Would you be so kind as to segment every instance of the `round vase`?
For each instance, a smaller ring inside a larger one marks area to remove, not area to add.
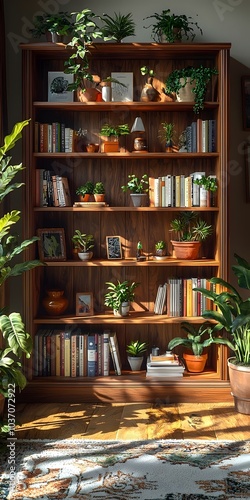
[[[42,303],[44,308],[48,315],[53,316],[58,316],[64,313],[66,310],[68,306],[68,300],[64,295],[64,291],[62,290],[48,290],[47,292],[47,296],[43,299]]]

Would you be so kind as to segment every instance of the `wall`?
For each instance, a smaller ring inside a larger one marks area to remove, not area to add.
[[[61,10],[71,12],[89,7],[97,14],[101,15],[104,11],[111,15],[115,12],[127,13],[132,12],[136,27],[136,36],[125,40],[129,42],[148,42],[152,41],[150,29],[144,29],[152,22],[144,18],[169,7],[173,13],[190,15],[203,28],[203,34],[196,37],[197,42],[232,42],[230,72],[231,95],[230,100],[230,160],[228,165],[229,175],[229,243],[230,265],[234,262],[233,255],[235,251],[250,261],[250,232],[248,231],[250,214],[250,203],[245,202],[245,187],[244,164],[242,145],[245,140],[250,139],[250,131],[243,131],[242,124],[241,101],[241,75],[250,74],[249,63],[249,28],[250,6],[249,0],[188,0],[169,0],[166,5],[164,0],[154,0],[153,7],[150,2],[127,0],[125,4],[120,0],[105,2],[105,9],[103,0],[92,0],[88,2],[80,0],[21,0],[4,0],[5,12],[7,56],[8,100],[9,130],[14,123],[22,118],[21,93],[21,52],[19,48],[19,42],[27,42],[31,39],[28,30],[32,25],[32,19],[35,14],[44,12],[53,13]]]

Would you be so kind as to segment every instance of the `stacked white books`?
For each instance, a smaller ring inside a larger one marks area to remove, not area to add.
[[[169,378],[176,378],[183,377],[183,373],[185,368],[181,361],[179,360],[178,356],[172,353],[167,351],[165,354],[157,356],[150,354],[147,361],[147,366],[146,377],[153,377],[158,378],[156,377]]]

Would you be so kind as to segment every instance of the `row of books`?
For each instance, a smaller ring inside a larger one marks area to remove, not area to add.
[[[65,123],[54,122],[52,123],[43,123],[35,122],[34,143],[34,150],[36,154],[38,152],[43,153],[47,153],[64,152],[69,153],[74,151],[74,147],[76,132],[71,128],[65,126]]]
[[[183,377],[183,374],[185,369],[183,363],[179,360],[178,356],[172,353],[167,351],[165,354],[156,356],[152,355],[152,354],[148,357],[147,362],[146,377],[150,377],[175,378]]]
[[[80,328],[74,326],[63,329],[40,329],[35,336],[34,347],[34,370],[35,376],[85,377],[104,376],[109,376],[110,372],[110,355],[113,362],[113,367],[116,374],[121,376],[121,363],[116,333],[106,330],[100,333],[90,333],[82,332]]]
[[[44,169],[36,169],[36,206],[44,207],[51,206],[58,206],[62,207],[67,206],[71,206],[71,198],[68,181],[68,178],[64,176],[54,175],[52,171]]]
[[[214,193],[205,190],[205,189],[194,182],[195,180],[205,176],[205,172],[200,171],[198,172],[194,172],[187,176],[183,174],[177,175],[171,175],[161,176],[157,178],[149,177],[149,200],[150,206],[159,207],[198,207],[215,206],[215,197]],[[211,175],[210,177],[216,178],[216,176]]]
[[[207,153],[216,152],[216,119],[203,120],[199,117],[198,119],[187,126],[185,131],[186,137],[186,148],[187,152],[194,153],[199,152],[197,153],[203,152]]]
[[[194,277],[189,279],[177,278],[169,278],[166,283],[159,285],[156,296],[154,307],[154,314],[162,314],[166,313],[168,316],[175,317],[188,316],[186,317],[201,316],[204,310],[213,310],[215,307],[213,301],[209,299],[199,292],[194,290],[194,288],[203,288],[209,290],[214,290],[215,285],[205,278]]]

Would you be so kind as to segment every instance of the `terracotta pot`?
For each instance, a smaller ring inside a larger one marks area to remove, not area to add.
[[[81,102],[93,102],[97,101],[98,95],[101,92],[97,90],[97,89],[93,87],[94,88],[89,88],[84,91],[81,89],[77,89],[77,100]]]
[[[177,259],[192,260],[197,259],[201,245],[201,242],[195,241],[185,242],[187,241],[174,241],[170,240],[174,248],[175,256]]]
[[[237,365],[232,362],[235,358],[229,358],[228,360],[229,376],[232,393],[234,399],[235,409],[240,413],[246,414],[250,415],[250,366],[245,366]]]
[[[47,296],[43,299],[42,303],[45,310],[49,315],[54,316],[58,316],[64,313],[68,306],[68,300],[64,295],[64,291],[62,290],[48,290],[47,292]]]
[[[103,202],[105,199],[105,194],[94,194],[95,201],[98,202]]]
[[[203,372],[204,369],[206,364],[207,358],[207,353],[203,354],[199,356],[195,356],[191,354],[188,354],[184,353],[183,356],[188,371],[192,373],[198,373]]]
[[[101,151],[105,153],[112,152],[119,152],[119,144],[118,140],[114,141],[109,140],[105,141],[104,141],[101,146]]]
[[[84,202],[89,201],[90,197],[90,194],[86,194],[82,196],[80,194],[79,196],[79,201]]]

